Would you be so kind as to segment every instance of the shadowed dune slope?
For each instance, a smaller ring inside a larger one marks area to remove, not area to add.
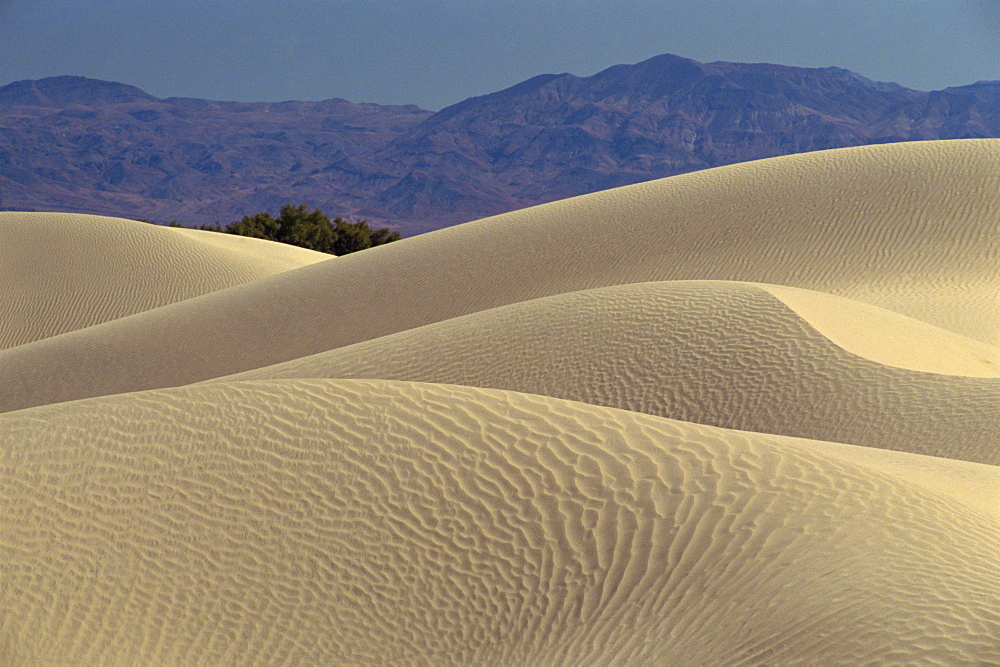
[[[79,214],[0,212],[0,282],[4,287],[0,297],[0,348],[7,348],[89,326],[247,282],[326,259],[332,256],[291,246],[225,234],[163,227],[131,220]]]
[[[225,378],[219,381],[286,378],[372,378],[469,385],[533,393],[723,427],[863,445],[1000,465],[1000,378],[959,377],[894,368],[845,352],[762,287],[743,283],[694,282],[636,284],[569,293],[497,308]],[[853,302],[823,294],[854,324],[853,335],[863,338],[870,324],[851,310]],[[897,344],[894,328],[884,329],[890,314],[874,324],[883,349]],[[912,349],[912,357],[931,356],[934,347]]]
[[[486,309],[550,295],[624,283],[697,279],[750,281],[820,290],[875,304],[994,346],[1000,339],[1000,197],[1000,140],[962,140],[868,146],[781,157],[714,169],[588,195],[462,225],[295,270],[0,353],[6,381],[0,384],[0,407],[7,410],[58,401],[190,383],[270,365]],[[85,378],[88,383],[67,383],[67,378]]]
[[[919,481],[885,472],[858,448],[727,430],[532,395],[465,387],[380,381],[274,380],[192,386],[46,406],[0,416],[0,498],[0,555],[6,577],[0,591],[0,654],[9,662],[143,663],[408,662],[484,664],[674,664],[919,662],[923,664],[987,664],[1000,661],[1000,560],[996,548],[998,512],[964,503],[929,474]],[[997,481],[995,467],[929,459],[937,467],[954,463],[962,474]],[[883,461],[925,457],[882,451]]]

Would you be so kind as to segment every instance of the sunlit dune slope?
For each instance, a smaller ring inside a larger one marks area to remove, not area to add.
[[[200,385],[47,406],[0,416],[0,555],[5,577],[0,592],[0,653],[9,663],[248,663],[609,664],[860,663],[988,664],[1000,661],[1000,559],[996,547],[1000,516],[985,505],[967,504],[946,488],[949,478],[895,476],[853,447],[726,430],[539,396],[445,385],[304,379]],[[996,467],[931,459],[937,467],[955,463],[957,473],[997,483]],[[905,461],[921,457],[882,450],[883,461]]]
[[[56,401],[189,383],[269,365],[478,311],[560,293],[633,282],[699,279],[751,281],[819,290],[866,301],[994,346],[1000,339],[1000,197],[1000,140],[962,140],[859,147],[775,158],[699,172],[580,197],[462,225],[295,270],[0,353],[7,380],[0,387],[0,408],[12,409]]]
[[[845,352],[762,287],[743,283],[697,281],[635,284],[558,295],[485,311],[226,378],[221,380],[280,378],[374,378],[469,385],[541,394],[716,426],[886,448],[1000,465],[1000,378],[959,377],[894,368]],[[836,304],[853,325],[852,334],[870,343],[878,336],[880,347],[870,345],[872,353],[897,345],[896,329],[909,318],[887,315],[873,325],[842,298],[819,295],[820,299]],[[911,357],[933,356],[935,340],[928,340],[925,347],[909,347]],[[961,337],[939,330],[946,340]]]
[[[0,212],[0,332],[0,348],[10,347],[126,316],[320,261],[331,256],[296,247],[211,232],[162,227],[132,220],[65,213]]]
[[[823,335],[843,349],[876,362],[900,368],[924,372],[995,378],[1000,377],[1000,348],[879,307],[817,291],[784,286],[760,285],[783,302]]]

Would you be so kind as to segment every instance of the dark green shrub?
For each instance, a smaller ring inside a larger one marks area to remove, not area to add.
[[[343,255],[402,239],[401,233],[386,228],[372,229],[364,218],[355,222],[350,222],[339,216],[332,221],[319,209],[310,212],[305,204],[283,206],[277,218],[264,211],[223,226],[218,223],[200,225],[199,230],[221,232],[280,242],[336,255]],[[175,220],[168,226],[181,227],[182,225]]]

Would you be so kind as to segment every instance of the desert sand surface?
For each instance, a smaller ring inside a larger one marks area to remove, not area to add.
[[[1000,587],[999,516],[891,475],[839,445],[732,431],[521,393],[433,384],[316,379],[225,383],[136,393],[27,410],[7,416],[3,472],[5,556],[4,608],[18,610],[3,621],[6,653],[41,662],[72,656],[83,662],[273,662],[477,664],[689,664],[774,663],[812,658],[832,664],[884,661],[959,664],[1000,660],[996,636]]]
[[[1000,340],[1000,202],[1000,157],[997,140],[962,140],[878,145],[794,155],[708,170],[583,196],[454,227],[293,270],[70,333],[0,352],[7,379],[0,388],[0,409],[7,410],[98,395],[181,385],[270,365],[486,309],[555,294],[627,283],[676,280],[724,280],[775,284],[831,293],[885,308],[996,347]]]
[[[742,283],[680,281],[635,284],[563,294],[496,308],[217,380],[297,378],[373,378],[468,385],[545,395],[721,427],[841,442],[1000,465],[1000,379],[947,375],[896,368],[844,351],[761,286]],[[835,304],[831,311],[853,323],[852,336],[868,342],[878,338],[881,349],[896,349],[899,327],[886,327],[897,319],[907,325],[909,317],[866,319],[869,309],[840,297],[819,294],[811,303]],[[904,340],[914,359],[934,357],[936,340]],[[966,339],[971,352],[980,348],[980,343]],[[940,355],[938,366],[946,366],[947,354]],[[958,355],[960,369],[970,355]],[[949,333],[938,330],[944,340],[953,341]]]
[[[162,227],[132,220],[66,213],[22,213],[0,212],[0,245],[3,255],[0,265],[0,283],[5,287],[0,295],[0,350],[122,317],[331,258],[325,254],[290,246],[276,247],[260,240],[195,230]]]
[[[1000,348],[940,328],[894,312],[855,300],[840,298],[827,293],[784,286],[767,285],[763,287],[806,320],[825,337],[840,347],[859,356],[887,365],[922,372],[1000,378]]]
[[[859,147],[762,160],[616,189],[481,220],[337,258],[264,241],[92,216],[0,213],[0,272],[10,286],[0,313],[0,610],[0,664],[998,664],[1000,652],[1000,140],[962,140]]]

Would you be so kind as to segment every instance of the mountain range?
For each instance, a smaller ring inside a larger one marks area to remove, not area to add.
[[[333,215],[365,218],[413,234],[544,202],[656,178],[753,159],[832,148],[902,141],[1000,136],[1000,81],[987,81],[930,92],[874,81],[842,68],[802,68],[768,64],[704,63],[664,54],[634,65],[617,65],[588,77],[548,74],[432,112],[415,106],[360,104],[340,100],[245,103],[174,97],[161,100],[131,85],[70,76],[21,81],[0,87],[0,209],[70,211],[196,224],[237,219],[246,214],[277,210],[283,203],[305,203]]]

